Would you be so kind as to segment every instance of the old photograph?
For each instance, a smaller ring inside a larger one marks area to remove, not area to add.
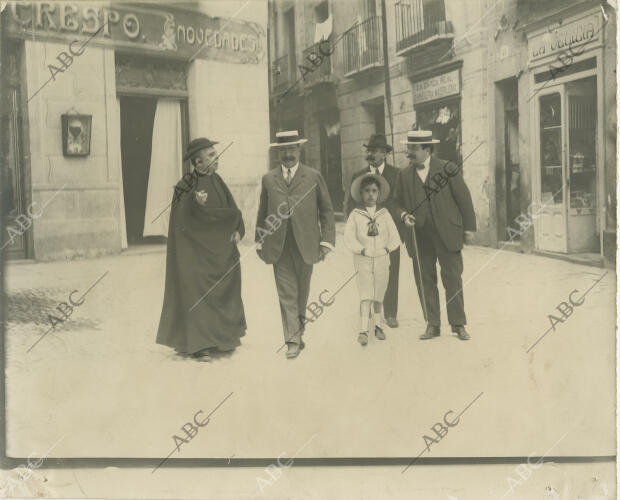
[[[0,172],[2,283],[2,453],[0,497],[279,499],[369,498],[602,500],[616,498],[617,24],[617,0],[207,0],[203,1],[1,2],[0,22]]]

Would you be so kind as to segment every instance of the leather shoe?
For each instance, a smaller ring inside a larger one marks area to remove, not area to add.
[[[358,342],[363,346],[367,345],[368,341],[368,336],[367,332],[360,332],[358,336]]]
[[[375,326],[375,337],[380,340],[385,340],[386,338],[385,334],[382,329],[378,326]]]
[[[440,327],[436,325],[429,325],[431,324],[427,325],[425,333],[419,337],[422,340],[431,339],[439,336],[440,334]]]
[[[462,340],[469,340],[470,336],[467,331],[466,331],[464,326],[452,326],[452,332],[456,333],[459,339]]]
[[[396,318],[390,317],[389,317],[385,319],[386,324],[391,328],[396,328],[400,325],[399,324]]]
[[[289,359],[293,359],[297,357],[299,355],[300,351],[300,345],[296,343],[291,342],[286,344],[288,348],[287,350],[286,357]]]

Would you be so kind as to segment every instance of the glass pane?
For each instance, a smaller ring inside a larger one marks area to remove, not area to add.
[[[540,97],[540,125],[541,173],[541,202],[546,205],[561,204],[563,197],[562,164],[561,106],[561,97],[559,93],[555,93]]]
[[[596,160],[595,149],[596,139],[595,135],[596,113],[596,102],[594,96],[569,96],[569,165],[570,187],[570,208],[589,208],[594,209],[596,205]]]
[[[9,112],[3,117],[2,124],[2,141],[4,152],[4,158],[2,172],[2,184],[3,188],[2,205],[2,211],[4,216],[16,216],[19,210],[17,193],[19,192],[17,166],[17,157],[15,149],[17,138],[17,133],[16,129],[17,121],[14,107],[16,100],[16,90],[10,90],[4,103]]]

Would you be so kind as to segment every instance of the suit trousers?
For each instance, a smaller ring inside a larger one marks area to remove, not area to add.
[[[274,272],[276,285],[279,298],[285,342],[300,343],[304,328],[303,320],[305,316],[313,267],[312,265],[305,263],[300,253],[289,221],[287,225],[287,229],[284,246],[280,257],[274,265]]]
[[[390,253],[390,258],[389,279],[384,299],[384,316],[387,318],[396,318],[398,307],[398,286],[400,262],[400,246],[395,250]]]
[[[434,224],[431,216],[427,218],[423,227],[415,229],[420,257],[421,270],[428,317],[425,319],[429,325],[440,326],[440,312],[439,295],[437,281],[437,260],[439,260],[442,282],[445,289],[447,306],[447,313],[450,326],[466,325],[462,284],[463,263],[461,251],[454,252],[447,249],[442,240]],[[413,260],[414,274],[419,296],[422,304],[422,291],[418,269],[414,256]]]

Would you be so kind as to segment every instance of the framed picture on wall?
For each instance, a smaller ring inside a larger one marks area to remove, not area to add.
[[[90,155],[90,147],[91,131],[92,115],[70,114],[61,114],[62,143],[63,155],[66,157],[81,157]]]

